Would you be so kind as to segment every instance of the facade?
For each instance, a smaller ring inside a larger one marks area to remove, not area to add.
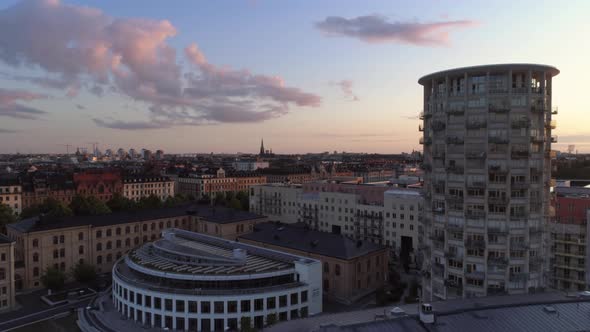
[[[116,194],[123,194],[123,181],[120,172],[116,170],[102,170],[98,169],[96,170],[87,170],[73,175],[74,184],[76,188],[76,192],[78,195],[89,196],[94,196],[104,202],[109,200]]]
[[[384,286],[387,280],[389,248],[364,241],[355,241],[345,236],[312,230],[304,223],[292,224],[263,223],[256,226],[256,230],[239,238],[240,242],[316,259],[322,263],[323,275],[322,285],[324,296],[343,303],[351,303],[371,293]]]
[[[311,229],[345,235],[350,238],[389,246],[395,253],[412,262],[415,260],[415,253],[420,243],[419,235],[422,230],[421,220],[423,207],[423,197],[417,189],[398,188],[387,186],[381,186],[324,182],[313,182],[301,185],[270,184],[253,187],[250,192],[250,211],[266,215],[273,221],[278,221],[288,224],[304,221]]]
[[[15,182],[0,181],[0,204],[8,205],[12,210],[17,215],[21,213],[23,207],[22,202],[22,186]]]
[[[163,201],[169,197],[174,196],[175,191],[174,188],[175,182],[168,177],[158,176],[149,176],[128,176],[123,178],[123,196],[134,201],[138,201],[144,197],[148,197],[151,195],[155,195]]]
[[[0,234],[0,312],[14,309],[16,304],[15,299],[15,286],[14,271],[15,267],[14,250],[15,243],[4,235]]]
[[[233,168],[237,171],[255,171],[259,169],[269,168],[269,162],[267,161],[263,161],[257,160],[255,161],[237,161],[232,163]]]
[[[283,253],[254,246],[176,229],[164,231],[162,239],[133,250],[113,266],[113,303],[121,315],[142,325],[173,330],[220,331],[246,329],[242,324],[248,321],[251,327],[262,329],[274,317],[277,322],[322,313],[321,274],[321,263],[314,259]]]
[[[62,179],[53,179],[49,176],[44,177],[34,177],[28,180],[23,184],[22,197],[22,204],[23,208],[26,208],[42,204],[46,199],[50,198],[55,199],[67,205],[69,205],[76,194],[76,190],[73,182]]]
[[[552,152],[551,143],[556,141],[551,132],[555,127],[552,108],[552,77],[560,73],[555,67],[527,64],[505,64],[462,68],[435,73],[421,78],[419,82],[424,88],[424,111],[421,115],[423,136],[420,141],[424,145],[425,229],[424,266],[424,294],[426,299],[480,296],[502,293],[521,294],[547,286],[547,249],[544,239],[549,213],[549,194],[552,183],[550,177]]]
[[[70,271],[78,262],[84,262],[95,266],[100,274],[109,272],[116,260],[132,249],[142,244],[158,239],[163,230],[171,227],[202,232],[209,235],[233,240],[238,236],[251,231],[256,223],[265,222],[265,217],[248,212],[205,206],[183,206],[179,207],[116,213],[100,216],[84,216],[68,217],[57,220],[47,220],[37,217],[24,220],[8,225],[7,229],[9,238],[15,242],[15,260],[22,263],[23,267],[15,271],[16,289],[41,288],[41,277],[46,267],[54,267],[66,272]]]
[[[588,249],[587,241],[588,237],[587,216],[590,206],[590,188],[578,187],[555,187],[555,218],[550,222],[551,248],[550,259],[551,287],[566,291],[579,291],[586,290],[589,282],[587,265]]]
[[[228,192],[237,193],[241,191],[246,192],[248,191],[250,187],[266,183],[266,176],[256,174],[252,174],[236,176],[226,176],[224,169],[219,169],[215,175],[209,174],[197,175],[186,177],[178,177],[175,179],[178,189],[178,193],[195,196],[197,198],[201,198],[205,197],[214,198],[218,195],[227,193]]]

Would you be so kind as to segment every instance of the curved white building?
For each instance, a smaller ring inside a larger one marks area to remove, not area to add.
[[[554,157],[550,144],[557,141],[550,131],[556,127],[552,116],[558,112],[552,106],[552,78],[560,72],[552,66],[529,64],[503,64],[461,68],[434,73],[421,78],[418,82],[424,86],[424,111],[421,115],[423,136],[419,142],[424,145],[425,192],[424,245],[424,298],[442,298],[481,296],[502,293],[518,294],[541,289],[547,284],[547,247],[544,238],[546,222],[549,215],[549,192],[552,185],[550,160]]]
[[[133,250],[116,263],[113,269],[113,303],[121,314],[146,326],[180,330],[203,331],[219,331],[240,329],[242,323],[249,321],[252,327],[261,328],[274,321],[288,320],[317,314],[322,311],[321,275],[321,263],[316,260],[181,230],[172,229],[164,231],[162,239]]]

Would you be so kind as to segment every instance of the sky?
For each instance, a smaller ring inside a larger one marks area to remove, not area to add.
[[[556,149],[564,150],[571,143],[581,152],[590,152],[590,129],[584,124],[588,118],[584,77],[590,77],[589,1],[404,1],[310,0],[292,1],[236,0],[192,1],[115,0],[72,1],[44,0],[20,1],[0,1],[0,153],[41,153],[66,152],[66,145],[89,148],[96,141],[101,149],[162,149],[167,153],[258,152],[261,138],[276,153],[297,153],[331,151],[386,153],[420,150],[417,114],[422,110],[422,90],[417,81],[422,75],[450,68],[495,63],[537,63],[555,66],[562,72],[553,80],[553,105],[559,107]]]

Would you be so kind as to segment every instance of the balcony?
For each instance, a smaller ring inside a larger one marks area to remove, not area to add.
[[[445,255],[444,253],[445,258],[449,259],[458,260],[462,260],[463,258],[464,257],[455,251],[445,251]]]
[[[519,242],[513,241],[515,242],[510,242],[510,248],[514,250],[526,250],[529,248],[529,244],[527,242],[521,241],[517,241]]]
[[[432,212],[435,214],[440,215],[444,215],[445,213],[445,209],[441,207],[437,207],[439,208],[433,208]]]
[[[557,143],[558,141],[558,137],[556,136],[551,136],[551,143]]]
[[[506,228],[502,227],[488,227],[488,233],[490,234],[505,235],[509,232],[508,231]]]
[[[530,138],[530,142],[534,144],[541,144],[545,142],[545,138],[542,136],[531,136]]]
[[[421,126],[423,125],[419,125],[419,132],[423,132],[424,130],[425,129]]]
[[[432,112],[431,111],[427,111],[425,112],[420,112],[419,115],[419,119],[422,120],[429,118],[432,116]]]
[[[509,139],[506,137],[491,136],[488,138],[488,142],[494,144],[507,144],[509,143]]]
[[[488,256],[488,263],[489,265],[504,266],[508,265],[508,260],[506,257],[502,257]]]
[[[467,278],[481,280],[485,279],[485,273],[482,271],[469,271],[465,270],[465,278]]]
[[[471,188],[475,188],[484,189],[486,188],[486,186],[485,182],[475,181],[468,183],[467,187]]]
[[[511,182],[511,188],[514,189],[527,189],[530,187],[530,183],[526,181],[522,182]]]
[[[481,160],[485,160],[486,158],[486,152],[484,151],[468,151],[465,153],[467,159]]]
[[[447,172],[455,174],[462,174],[464,173],[464,169],[462,166],[452,165],[451,166],[447,166],[446,169]]]
[[[552,120],[545,123],[545,128],[548,129],[556,129],[556,120]]]
[[[521,273],[511,272],[509,275],[509,280],[513,282],[522,281],[524,281],[528,279],[528,273]]]
[[[462,292],[463,286],[462,284],[457,282],[457,281],[450,279],[446,279],[444,282],[445,287],[452,288],[457,290],[460,292]]]
[[[461,196],[447,196],[446,198],[447,204],[463,204],[464,200],[465,199]]]
[[[520,120],[514,121],[511,123],[511,127],[512,129],[516,129],[529,128],[530,124],[530,122],[527,118],[526,120]]]
[[[432,138],[428,137],[424,138],[420,138],[419,140],[419,144],[423,145],[427,145],[427,146],[432,144]]]
[[[442,131],[446,129],[446,125],[445,123],[440,121],[437,121],[432,123],[431,128],[434,132],[437,132]]]
[[[529,151],[525,150],[512,150],[511,153],[511,158],[514,159],[526,159],[530,157],[530,155]]]
[[[461,115],[465,113],[465,108],[464,106],[462,107],[458,107],[450,108],[447,110],[447,114],[452,115]]]
[[[450,223],[448,224],[447,224],[446,228],[448,231],[457,233],[458,232],[462,232],[463,230],[463,225],[456,224],[452,224]]]
[[[436,152],[432,154],[432,158],[436,160],[436,159],[443,160],[445,159],[445,153],[443,152]]]
[[[505,105],[500,106],[496,105],[489,104],[488,109],[489,112],[494,113],[506,113],[510,112],[510,107]]]
[[[465,242],[465,247],[469,248],[478,249],[485,249],[485,241],[482,239],[478,239],[468,238]]]
[[[466,210],[465,213],[466,218],[475,219],[485,218],[486,214],[485,211],[477,210]]]
[[[446,138],[446,140],[447,144],[460,145],[464,144],[464,139],[463,137],[451,136],[450,136]]]
[[[551,112],[552,115],[557,115],[558,113],[558,107],[554,107]]]
[[[488,197],[488,204],[499,205],[507,205],[509,201],[509,200],[507,197],[503,196],[500,197]]]
[[[504,168],[502,166],[496,165],[491,165],[488,167],[489,173],[493,174],[504,175],[508,173],[508,171]]]
[[[550,151],[545,151],[544,155],[546,159],[547,158],[554,159],[557,157],[557,152],[554,150],[548,150]]]
[[[487,123],[485,122],[473,121],[466,123],[466,128],[475,130],[476,129],[482,129],[487,127]]]
[[[549,108],[546,103],[540,102],[542,103],[536,103],[532,105],[531,106],[531,112],[536,113],[544,113],[549,112]]]

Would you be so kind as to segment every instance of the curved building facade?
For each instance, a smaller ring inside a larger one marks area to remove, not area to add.
[[[322,309],[321,278],[321,263],[316,260],[181,230],[171,229],[164,231],[162,239],[133,250],[116,263],[113,269],[113,302],[118,311],[124,316],[144,326],[173,330],[212,331],[239,330],[244,323],[260,329],[275,322],[318,314]]]
[[[552,78],[560,72],[552,66],[529,64],[505,64],[461,68],[434,73],[421,78],[419,82],[424,88],[424,110],[421,114],[423,137],[419,140],[424,147],[425,194],[424,243],[423,287],[425,299],[467,297],[509,293],[516,294],[540,290],[546,286],[548,264],[545,231],[550,212],[549,195],[553,181],[551,177],[551,159],[555,156],[550,144],[558,139],[551,134],[555,126],[553,116],[558,113],[552,104]]]

